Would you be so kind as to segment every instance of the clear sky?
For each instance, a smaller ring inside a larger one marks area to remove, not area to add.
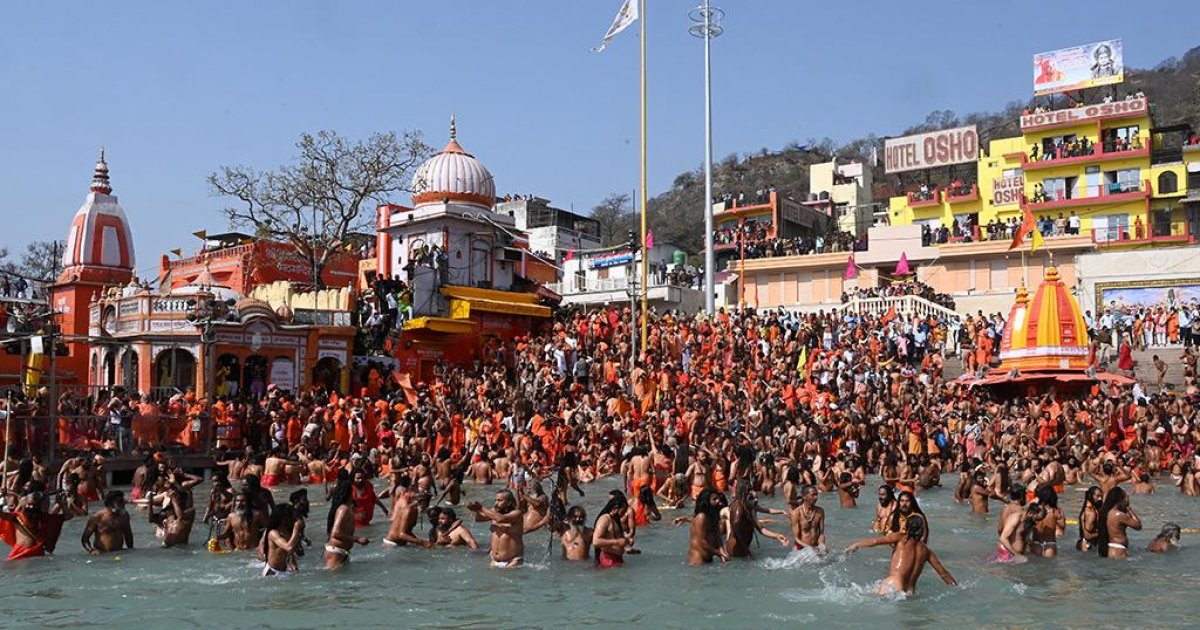
[[[141,276],[154,275],[159,255],[173,248],[198,246],[191,231],[224,229],[221,199],[210,196],[204,177],[222,163],[269,169],[291,158],[299,133],[327,128],[357,138],[378,130],[419,129],[436,149],[447,141],[449,115],[457,113],[460,142],[494,172],[499,193],[536,193],[563,207],[585,212],[610,192],[632,192],[638,184],[638,43],[636,26],[625,32],[602,54],[593,53],[622,0],[193,1],[47,2],[7,2],[0,41],[0,187],[0,244],[19,251],[29,240],[61,238],[85,195],[99,146],[106,145],[114,189],[132,222]],[[1127,2],[991,2],[723,0],[725,34],[713,43],[715,156],[828,136],[840,142],[873,132],[884,136],[921,121],[930,110],[986,111],[1031,94],[1032,53],[1122,36],[1127,65],[1144,68],[1196,46],[1194,0],[1156,0],[1151,23]],[[702,163],[702,45],[687,33],[693,0],[648,0],[650,194],[667,190],[675,176]]]

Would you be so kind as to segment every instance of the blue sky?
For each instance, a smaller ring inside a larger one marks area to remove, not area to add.
[[[499,192],[534,193],[583,213],[611,192],[630,192],[638,185],[637,28],[622,33],[604,54],[592,54],[621,0],[513,0],[168,2],[120,1],[7,3],[0,45],[0,76],[4,77],[0,162],[0,245],[19,250],[27,240],[61,238],[84,196],[99,146],[106,145],[115,191],[131,220],[142,275],[151,275],[161,254],[175,247],[195,247],[191,231],[224,229],[221,199],[210,196],[204,177],[222,163],[271,168],[289,159],[299,133],[329,128],[356,138],[377,130],[420,129],[435,148],[445,144],[450,113],[458,115],[459,140],[494,172]],[[723,0],[725,34],[713,42],[715,156],[773,148],[812,137],[847,140],[872,132],[886,136],[919,121],[933,108],[967,112],[994,108],[1030,94],[1032,53],[1102,39],[1124,37],[1127,65],[1145,68],[1198,44],[1191,16],[1192,1],[1156,1],[1154,25],[1131,19],[1128,2],[812,2],[797,0]],[[701,42],[687,35],[689,0],[648,0],[650,95],[650,194],[656,194],[703,159]]]

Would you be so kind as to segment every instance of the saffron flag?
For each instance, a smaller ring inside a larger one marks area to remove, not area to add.
[[[645,245],[648,250],[654,248],[654,243],[653,234],[652,230],[648,230],[646,234],[646,240]]]
[[[893,304],[888,310],[880,319],[881,324],[885,325],[887,324],[896,318],[897,314],[896,310]]]
[[[1039,229],[1034,229],[1032,232],[1031,246],[1030,253],[1036,252],[1038,248],[1042,247],[1044,243],[1044,239]]]
[[[603,39],[602,43],[599,47],[593,48],[593,52],[602,52],[612,40],[617,35],[628,27],[639,18],[639,0],[625,0],[620,9],[613,22]]]
[[[418,401],[418,397],[416,392],[411,383],[411,377],[409,373],[402,372],[398,369],[392,371],[393,377],[403,390],[408,403],[411,405],[416,405]]]
[[[803,346],[801,354],[798,360],[796,368],[799,373],[803,374],[807,366],[807,346]]]
[[[851,280],[856,279],[858,275],[853,253],[851,253],[848,259],[847,266],[844,275],[844,280]]]
[[[1041,245],[1041,237],[1040,232],[1037,228],[1036,222],[1032,214],[1027,207],[1025,208],[1023,218],[1021,223],[1018,227],[1008,250],[1010,251],[1023,245],[1025,237],[1031,233],[1035,233],[1034,248]]]

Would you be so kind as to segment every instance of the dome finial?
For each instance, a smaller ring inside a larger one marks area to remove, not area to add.
[[[104,194],[110,194],[112,190],[110,183],[108,167],[105,158],[105,150],[102,145],[100,153],[99,159],[95,166],[93,179],[90,186],[92,192]]]
[[[456,137],[456,118],[453,112],[450,119],[450,139],[455,141]]]

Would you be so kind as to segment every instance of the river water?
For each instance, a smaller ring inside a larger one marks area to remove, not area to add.
[[[137,551],[98,557],[85,555],[78,544],[83,520],[68,522],[54,558],[0,563],[0,628],[258,628],[295,630],[309,628],[559,628],[571,625],[600,628],[777,628],[812,623],[828,628],[1038,627],[1055,628],[1196,628],[1191,598],[1200,586],[1200,535],[1184,533],[1182,551],[1164,556],[1142,551],[1165,520],[1195,528],[1200,502],[1163,488],[1163,494],[1133,497],[1147,531],[1132,534],[1133,559],[1123,563],[1073,551],[1076,528],[1070,525],[1059,559],[1019,565],[988,564],[995,547],[995,516],[977,517],[953,502],[951,489],[936,489],[919,496],[932,528],[930,544],[961,585],[949,588],[927,567],[916,595],[905,599],[880,599],[874,587],[888,570],[888,548],[866,549],[848,557],[838,551],[819,561],[764,538],[756,559],[702,567],[686,567],[687,528],[655,523],[638,531],[639,556],[628,556],[625,568],[603,571],[562,560],[556,541],[551,552],[545,531],[527,537],[527,567],[517,571],[490,570],[485,552],[471,553],[462,549],[383,549],[378,543],[386,527],[381,514],[365,532],[373,545],[356,549],[351,565],[341,572],[322,571],[318,546],[301,560],[301,574],[282,579],[263,579],[251,554],[211,554],[199,544],[187,549],[160,549],[147,522],[135,523]],[[840,509],[833,495],[822,495],[820,502],[827,510],[828,547],[836,551],[868,532],[873,510],[865,499],[858,509]],[[326,506],[316,491],[308,531],[316,546],[323,539]],[[585,505],[593,518],[612,480],[586,487]],[[1069,519],[1077,514],[1082,492],[1069,487],[1062,500]],[[493,490],[468,486],[468,495],[490,503]],[[486,548],[486,524],[469,524]],[[197,526],[192,540],[203,542],[208,526]],[[786,523],[775,522],[768,527],[787,533]],[[196,490],[198,504],[208,495],[204,487]],[[869,483],[862,498],[874,497]],[[663,511],[667,521],[678,513]],[[778,499],[763,502],[779,508]]]

